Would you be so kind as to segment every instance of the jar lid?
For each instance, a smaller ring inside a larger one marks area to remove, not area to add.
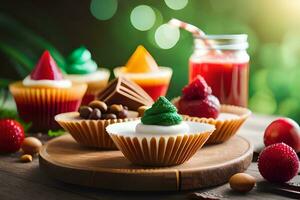
[[[235,50],[242,50],[247,49],[249,45],[248,44],[247,40],[248,36],[247,34],[227,34],[225,35],[206,35],[206,40],[209,45],[203,43],[203,38],[199,37],[195,37],[195,48],[204,49],[208,49]]]

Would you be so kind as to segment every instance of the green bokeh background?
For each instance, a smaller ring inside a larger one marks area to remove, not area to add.
[[[27,67],[32,67],[45,47],[61,53],[63,57],[67,56],[71,50],[81,45],[85,45],[92,53],[94,60],[102,67],[112,68],[125,64],[127,60],[138,44],[142,44],[148,49],[160,65],[173,67],[174,73],[167,97],[172,97],[180,95],[182,87],[188,82],[188,59],[193,50],[193,42],[190,34],[182,31],[178,42],[172,49],[161,49],[155,44],[154,33],[158,26],[166,22],[173,17],[189,22],[199,27],[209,34],[248,33],[250,47],[248,51],[251,57],[250,92],[249,106],[254,112],[283,115],[291,117],[300,122],[300,116],[300,4],[300,0],[189,0],[187,6],[180,10],[173,10],[168,7],[163,0],[118,0],[118,8],[113,17],[107,20],[96,19],[90,12],[90,0],[80,1],[63,0],[57,1],[49,1],[29,0],[25,1],[3,0],[0,7],[0,78],[10,81],[23,78],[26,73]],[[157,18],[155,25],[148,31],[140,31],[134,28],[130,21],[130,12],[137,6],[144,4],[150,6],[155,10]],[[20,36],[22,31],[15,30],[27,30],[29,35]],[[34,43],[34,38],[38,38],[38,42]],[[22,58],[16,60],[16,55]],[[17,25],[17,29],[10,28]]]

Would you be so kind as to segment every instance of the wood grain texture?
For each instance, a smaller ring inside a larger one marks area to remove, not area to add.
[[[32,163],[23,163],[19,162],[20,153],[13,154],[0,154],[0,199],[11,200],[24,199],[22,200],[43,199],[62,199],[103,200],[116,200],[120,199],[125,200],[167,200],[177,200],[186,199],[186,195],[191,192],[207,192],[223,196],[223,199],[238,200],[242,199],[249,200],[255,199],[266,200],[285,200],[292,199],[281,194],[275,194],[274,191],[265,191],[264,189],[257,186],[250,192],[246,194],[237,193],[231,190],[228,183],[219,186],[201,189],[197,189],[192,191],[174,192],[124,192],[104,190],[96,188],[85,187],[71,184],[67,184],[52,178],[51,175],[39,169],[38,159],[36,157]],[[249,135],[253,131],[254,138],[258,138],[262,136],[255,133],[263,132],[264,128],[275,117],[259,115],[252,115],[239,132],[243,135],[245,129],[249,130]],[[256,162],[252,162],[246,172],[256,178],[258,183],[261,183],[263,180],[258,171]],[[298,175],[292,180],[296,182],[300,182],[300,176]]]
[[[48,142],[41,151],[40,156],[40,167],[52,176],[65,182],[88,186],[117,190],[152,191],[171,191],[186,190],[211,186],[218,185],[227,181],[232,174],[246,170],[251,162],[253,149],[247,140],[240,137],[235,137],[228,141],[222,144],[206,146],[197,152],[190,161],[178,166],[162,168],[156,168],[136,166],[132,164],[124,157],[120,151],[101,151],[84,148],[76,143],[70,135],[66,135]]]

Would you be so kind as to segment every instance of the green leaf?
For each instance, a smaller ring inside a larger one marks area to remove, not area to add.
[[[5,43],[5,45],[11,47],[5,51],[11,51],[11,48],[15,48],[13,52],[15,55],[17,51],[19,60],[20,58],[20,52],[24,53],[23,54],[22,59],[24,61],[24,57],[25,57],[32,62],[31,65],[28,66],[29,63],[27,61],[25,67],[29,67],[30,70],[34,65],[38,58],[44,50],[48,49],[60,68],[65,69],[66,63],[64,56],[49,42],[29,29],[25,27],[17,21],[10,17],[0,12],[0,42],[1,44]],[[19,64],[23,65],[24,63],[23,61]],[[10,54],[11,56],[12,52],[9,52]]]
[[[0,78],[0,88],[7,88],[11,81],[11,80],[3,78]]]
[[[10,58],[10,60],[14,60],[21,64],[25,69],[28,72],[32,71],[31,70],[31,68],[34,64],[35,63],[31,60],[23,53],[14,47],[13,47],[8,44],[6,44],[2,42],[0,42],[0,50]],[[19,69],[22,70],[24,69]],[[19,66],[18,68],[20,68]]]
[[[65,134],[65,131],[63,130],[58,130],[54,131],[50,130],[48,132],[48,136],[53,137],[57,137]]]
[[[0,88],[0,110],[2,110],[8,98],[8,94],[9,94],[7,89],[5,88]]]

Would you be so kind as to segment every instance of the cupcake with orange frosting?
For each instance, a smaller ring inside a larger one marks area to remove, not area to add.
[[[96,62],[92,58],[92,56],[89,50],[82,46],[82,47],[76,49],[68,56],[67,63],[68,63],[64,70],[67,71],[65,77],[70,80],[74,83],[86,83],[88,87],[83,99],[82,102],[83,105],[87,105],[90,102],[95,99],[97,94],[107,85],[109,78],[110,74],[109,70],[103,68],[99,68]]]
[[[19,81],[11,84],[9,88],[15,100],[20,117],[26,122],[31,123],[31,131],[45,131],[58,129],[60,127],[54,119],[54,116],[60,113],[68,112],[77,110],[80,104],[87,87],[86,84],[76,84],[64,78],[56,63],[48,51],[45,51],[30,75],[27,76],[23,81]]]
[[[130,58],[125,66],[115,68],[114,73],[116,77],[120,76],[124,76],[132,80],[142,87],[152,98],[153,100],[157,100],[161,96],[166,95],[172,74],[172,69],[168,67],[159,67],[154,59],[148,51],[140,44]]]

